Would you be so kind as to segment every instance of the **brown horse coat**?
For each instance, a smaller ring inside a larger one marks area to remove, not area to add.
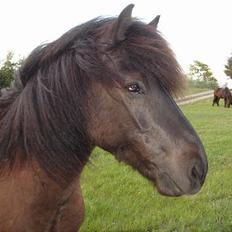
[[[232,103],[232,96],[230,91],[229,88],[225,87],[226,88],[218,88],[214,90],[214,96],[212,105],[214,106],[215,102],[219,107],[219,103],[220,99],[224,99],[224,107],[226,107],[230,108],[230,106]]]
[[[36,164],[25,167],[23,170],[15,170],[11,175],[1,179],[0,184],[1,188],[0,193],[0,232],[21,232],[62,231],[73,232],[78,230],[84,218],[84,206],[78,177],[69,186],[62,188],[45,174],[43,170]]]

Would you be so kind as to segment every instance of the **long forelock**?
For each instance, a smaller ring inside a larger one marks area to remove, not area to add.
[[[183,72],[180,66],[176,60],[175,56],[173,52],[166,41],[159,32],[152,28],[140,22],[133,22],[127,32],[127,39],[120,49],[125,50],[124,55],[122,58],[122,65],[126,68],[136,70],[142,74],[146,78],[156,78],[163,87],[171,94],[175,96],[182,95],[185,86],[185,82]]]

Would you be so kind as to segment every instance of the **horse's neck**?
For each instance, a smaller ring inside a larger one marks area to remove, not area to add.
[[[15,170],[11,175],[2,177],[0,179],[0,231],[6,231],[10,232],[17,231],[31,231],[35,232],[40,231],[60,231],[56,228],[61,228],[68,223],[62,219],[63,223],[60,223],[61,217],[66,218],[73,214],[76,210],[71,208],[70,203],[76,203],[75,208],[79,203],[79,208],[75,215],[76,221],[80,220],[80,224],[83,218],[83,203],[82,201],[79,183],[79,179],[65,188],[62,188],[51,179],[35,164],[33,167],[27,167],[19,171]],[[77,229],[78,225],[74,220],[75,225],[70,225]],[[67,212],[66,205],[69,210]],[[79,216],[78,213],[82,213]]]

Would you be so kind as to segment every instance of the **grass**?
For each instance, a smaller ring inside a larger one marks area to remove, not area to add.
[[[182,109],[197,131],[203,142],[208,156],[209,166],[209,170],[206,182],[198,195],[175,198],[170,198],[159,195],[150,183],[129,167],[118,163],[110,154],[98,148],[92,153],[91,162],[86,167],[82,176],[82,186],[86,207],[86,214],[85,221],[80,232],[117,232],[122,231],[151,232],[155,231],[168,232],[202,232],[206,231],[213,232],[232,232],[232,139],[232,109],[226,109],[222,106],[218,107],[212,107],[211,102],[208,100],[190,105],[183,106]]]

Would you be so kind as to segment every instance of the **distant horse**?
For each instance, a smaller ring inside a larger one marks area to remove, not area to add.
[[[0,99],[0,231],[15,232],[69,231],[73,232],[78,230],[84,218],[84,204],[80,187],[80,175],[94,147],[98,146],[112,153],[117,159],[130,165],[153,183],[161,194],[172,196],[179,196],[185,194],[193,194],[199,191],[204,181],[207,171],[207,159],[200,139],[173,99],[172,94],[177,94],[182,87],[183,76],[171,50],[156,28],[159,20],[158,16],[148,25],[131,17],[133,5],[128,5],[117,18],[97,18],[70,30],[54,42],[36,48],[27,59],[19,71],[11,88],[5,91]]]
[[[227,87],[223,88],[218,88],[214,91],[214,95],[212,107],[216,102],[217,106],[219,106],[219,102],[221,98],[224,99],[224,107],[226,107],[230,108],[230,106],[232,103],[232,96],[230,90]]]

